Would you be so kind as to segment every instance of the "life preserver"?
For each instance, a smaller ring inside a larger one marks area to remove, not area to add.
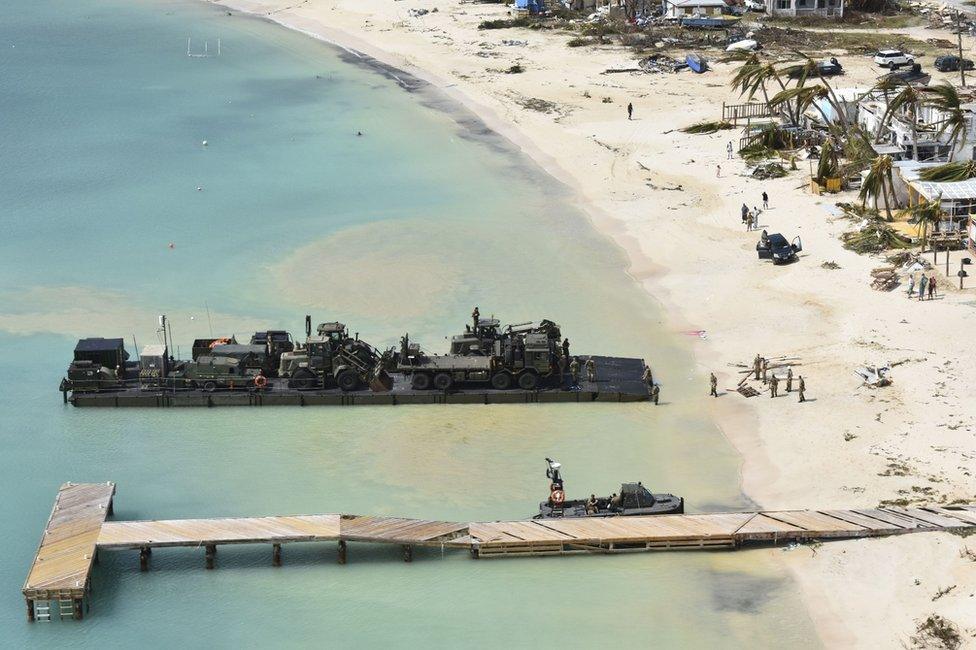
[[[254,379],[254,383],[257,388],[263,388],[268,384],[268,379],[263,375],[257,375]]]
[[[563,503],[565,499],[564,491],[560,490],[555,490],[551,492],[550,498],[553,503],[558,505]]]

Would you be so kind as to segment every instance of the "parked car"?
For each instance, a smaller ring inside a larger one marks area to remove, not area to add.
[[[792,243],[788,242],[782,234],[778,233],[768,234],[763,230],[763,236],[756,246],[757,253],[759,259],[770,259],[775,264],[785,263],[796,259],[796,254],[802,250],[802,244],[799,236],[794,238]]]
[[[880,50],[874,57],[874,61],[878,66],[888,68],[892,70],[914,63],[914,57],[899,50]]]
[[[974,62],[969,59],[961,59],[957,56],[953,55],[945,55],[935,58],[934,66],[938,71],[945,72],[957,71],[961,67],[965,70],[970,70],[974,68]]]
[[[821,61],[816,64],[820,75],[825,77],[839,75],[843,74],[843,68],[838,59],[833,57],[828,60]],[[802,73],[802,69],[794,69],[789,72],[789,77],[795,79],[800,77]]]

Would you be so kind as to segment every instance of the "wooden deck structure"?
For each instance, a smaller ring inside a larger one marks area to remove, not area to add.
[[[23,590],[30,620],[51,620],[51,604],[57,602],[60,616],[80,619],[90,597],[91,575],[98,551],[139,550],[141,570],[147,570],[153,548],[177,547],[204,548],[205,567],[214,569],[217,545],[242,544],[271,544],[273,565],[280,565],[282,544],[300,542],[336,542],[338,563],[347,563],[347,541],[401,546],[404,561],[411,561],[413,546],[428,546],[469,551],[476,558],[667,550],[730,549],[753,544],[884,536],[914,532],[976,529],[976,506],[744,512],[601,518],[578,518],[465,523],[337,514],[146,521],[105,521],[112,509],[115,484],[69,484],[62,485]]]

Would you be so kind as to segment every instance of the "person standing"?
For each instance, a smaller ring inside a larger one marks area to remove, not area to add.
[[[762,359],[758,352],[754,360],[753,368],[755,375],[755,380],[759,380],[760,378]]]
[[[633,110],[633,105],[632,103],[628,103],[627,110],[628,116],[628,120],[632,120]]]
[[[747,215],[746,220],[747,232],[752,231],[754,226],[755,220],[755,216],[753,212],[749,211]]]
[[[710,373],[710,396],[718,398],[717,389],[717,379],[714,373]]]
[[[770,392],[771,398],[774,398],[778,396],[778,379],[775,374],[772,374],[769,380]]]
[[[768,209],[768,195],[766,191],[763,191],[761,197],[762,197],[763,209]]]
[[[579,388],[579,377],[580,365],[578,359],[574,357],[570,364],[570,370],[572,381],[572,388]]]
[[[733,159],[733,155],[734,149],[732,141],[729,141],[726,148],[727,152],[727,157],[728,161]]]
[[[649,389],[654,385],[653,378],[653,374],[649,366],[645,366],[644,371],[642,375],[642,379],[645,383]]]
[[[929,300],[933,300],[935,296],[936,292],[936,278],[934,274],[928,279],[928,296]]]
[[[651,398],[656,406],[659,402],[660,388],[658,384],[654,384],[651,388]]]
[[[562,348],[563,356],[568,359],[569,358],[570,344],[568,338],[564,338],[562,344]]]
[[[763,358],[761,364],[762,362],[762,380],[765,385],[768,381],[768,360],[765,358]]]
[[[802,375],[798,377],[798,392],[799,402],[805,402],[805,394],[804,396],[805,388],[805,383]]]
[[[585,366],[587,373],[587,377],[589,382],[596,382],[596,368],[595,361],[591,356],[586,360]]]
[[[717,178],[721,177],[721,166],[719,163],[716,167],[716,176]]]
[[[480,318],[480,311],[477,305],[472,312],[473,325],[473,329],[476,333]]]
[[[741,213],[742,221],[745,222],[747,218],[749,211],[749,210],[748,206],[744,203],[743,203],[740,209]]]
[[[909,274],[909,283],[907,293],[910,299],[914,293],[915,286],[916,280],[916,274],[913,272]]]
[[[793,372],[791,367],[789,367],[787,372],[786,383],[786,392],[789,393],[792,391],[793,381]]]
[[[918,291],[919,301],[924,300],[925,292],[928,281],[928,277],[922,273],[919,279],[918,286]]]

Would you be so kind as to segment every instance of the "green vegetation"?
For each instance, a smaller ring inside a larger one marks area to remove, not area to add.
[[[911,240],[899,234],[883,221],[877,220],[868,224],[862,229],[844,233],[841,237],[844,247],[860,254],[871,253],[879,253],[887,250],[911,247]],[[901,475],[890,470],[892,474],[883,475]]]
[[[721,130],[734,129],[734,124],[724,121],[704,121],[679,129],[682,132],[692,134],[708,134],[715,133]]]
[[[567,42],[567,47],[579,47],[588,45],[593,42],[589,39],[578,37],[574,37]]]
[[[935,167],[925,168],[919,172],[920,179],[924,181],[937,182],[957,182],[967,180],[972,178],[976,178],[976,161],[961,161],[946,163]]]
[[[916,627],[916,634],[911,637],[911,642],[915,648],[941,648],[947,650],[954,650],[960,647],[962,643],[962,638],[958,628],[954,623],[937,614],[931,614]]]
[[[478,29],[484,30],[501,29],[523,27],[534,27],[538,25],[538,21],[529,17],[519,17],[510,19],[503,19],[485,20],[478,25]]]

